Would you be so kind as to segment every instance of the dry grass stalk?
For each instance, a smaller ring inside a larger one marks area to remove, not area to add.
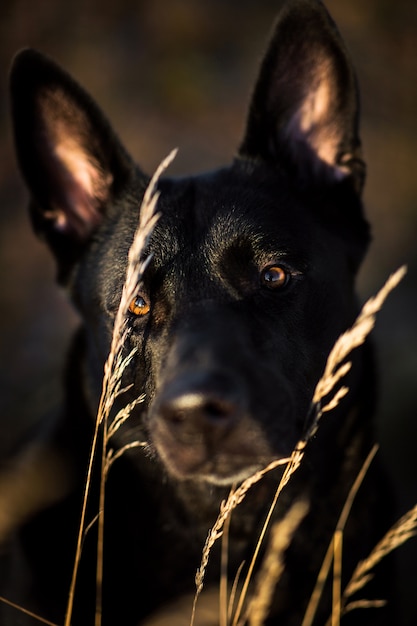
[[[388,603],[384,600],[359,600],[350,603],[344,610],[344,614],[352,610],[358,609],[375,608],[382,608]]]
[[[116,452],[112,449],[108,450],[106,458],[106,462],[105,471],[107,475],[111,467],[116,460],[122,456],[129,450],[140,447],[148,446],[146,442],[136,441],[132,441],[116,451]]]
[[[343,532],[341,529],[337,529],[334,534],[333,541],[333,561],[332,602],[332,607],[331,626],[340,626],[341,610],[342,603],[341,594],[342,563]]]
[[[129,250],[126,276],[115,321],[110,352],[104,368],[104,374],[103,387],[96,421],[103,424],[103,436],[98,527],[97,565],[96,578],[96,607],[95,626],[101,626],[102,616],[102,595],[104,528],[105,485],[107,477],[107,471],[111,466],[107,460],[109,439],[126,420],[129,414],[123,409],[117,415],[109,428],[108,421],[115,398],[122,392],[121,387],[123,373],[135,353],[133,349],[127,357],[123,358],[123,352],[128,333],[127,321],[129,305],[136,296],[139,290],[143,275],[151,257],[143,258],[147,243],[159,218],[156,208],[160,193],[155,190],[161,175],[176,155],[176,150],[170,153],[162,162],[155,172],[145,192],[139,213],[139,223]],[[129,405],[131,411],[141,399],[140,398]]]
[[[250,602],[248,612],[248,617],[250,626],[262,626],[268,614],[275,588],[285,568],[284,554],[302,520],[307,513],[309,507],[307,503],[303,501],[298,501],[293,504],[283,519],[275,523],[271,528],[271,535],[270,544],[258,576],[256,590]]]
[[[136,296],[142,277],[150,258],[143,260],[143,254],[148,240],[159,217],[156,213],[156,206],[160,195],[155,189],[160,176],[175,157],[176,149],[165,158],[157,169],[150,182],[144,196],[140,209],[139,224],[129,251],[126,278],[123,288],[121,298],[114,325],[110,351],[104,367],[104,377],[89,461],[74,565],[64,626],[70,626],[73,606],[75,587],[85,527],[86,508],[90,489],[93,464],[95,458],[100,424],[103,424],[102,470],[98,522],[99,530],[97,566],[97,575],[96,626],[101,626],[101,596],[103,556],[102,552],[103,536],[104,488],[106,477],[106,470],[111,466],[106,462],[109,431],[113,434],[125,419],[116,421],[116,426],[112,423],[108,429],[108,421],[115,398],[125,391],[121,387],[123,372],[134,355],[134,351],[123,358],[123,351],[128,333],[126,322],[129,304]]]
[[[1,602],[32,618],[40,623],[45,624],[48,626],[57,626],[57,625],[26,609],[17,604],[14,603],[4,597],[0,596],[0,602]]]
[[[199,596],[203,588],[205,572],[207,567],[211,550],[214,544],[223,534],[223,529],[224,525],[234,509],[242,502],[250,488],[262,479],[264,475],[277,467],[288,463],[289,459],[286,458],[273,461],[266,467],[249,477],[236,489],[231,490],[227,499],[222,501],[218,518],[212,528],[209,530],[203,550],[200,566],[197,570],[195,578],[196,590],[193,605],[190,625],[193,626],[194,622],[196,605]]]
[[[108,428],[107,435],[109,441],[113,436],[122,425],[126,422],[134,408],[139,404],[143,402],[145,398],[144,393],[136,399],[122,408],[117,414]]]
[[[232,619],[235,603],[236,598],[240,580],[243,569],[245,565],[245,560],[240,565],[236,573],[234,581],[231,590],[228,605],[228,610],[227,614],[228,618],[228,623],[230,623]]]
[[[273,461],[266,467],[252,475],[241,484],[237,490],[232,489],[227,499],[223,501],[220,506],[220,513],[215,523],[209,532],[204,546],[201,564],[196,574],[195,580],[198,592],[202,590],[205,572],[208,562],[210,551],[214,544],[223,534],[223,528],[226,521],[229,517],[232,511],[242,502],[250,488],[256,483],[260,481],[263,476],[277,467],[288,463],[289,459],[286,458]]]
[[[354,349],[362,344],[374,327],[377,313],[381,308],[389,293],[399,284],[406,272],[406,267],[402,266],[395,273],[391,275],[376,296],[372,297],[366,302],[352,327],[341,335],[335,344],[328,357],[324,373],[316,387],[312,403],[318,407],[322,401],[334,388],[337,383],[347,374],[351,367],[351,362],[342,363]],[[321,407],[320,414],[334,407],[335,395],[328,405]],[[345,386],[338,391],[338,401],[349,391]],[[317,427],[317,420],[313,427],[313,435]]]
[[[334,553],[334,535],[329,545],[325,556],[312,594],[303,619],[302,626],[311,626],[313,622],[318,606],[331,566]],[[378,446],[374,445],[367,457],[363,465],[350,490],[337,523],[335,531],[341,537],[347,522],[354,501],[360,487],[377,452]]]
[[[365,586],[373,577],[372,571],[377,564],[390,553],[402,545],[417,534],[417,504],[412,509],[405,514],[386,534],[382,539],[375,547],[368,558],[358,564],[344,592],[343,597],[345,602],[350,597]],[[349,603],[344,610],[347,611],[351,605]]]
[[[221,554],[221,570],[219,590],[219,626],[227,626],[228,622],[228,577],[227,572],[229,547],[230,522],[231,518],[230,516],[225,520],[224,529],[222,537]]]
[[[271,519],[279,496],[283,489],[287,484],[294,473],[299,467],[303,458],[307,441],[301,439],[293,451],[290,458],[284,460],[287,465],[277,488],[272,502],[265,520],[254,551],[241,591],[231,626],[237,626],[239,622],[242,613],[250,583],[258,556]]]

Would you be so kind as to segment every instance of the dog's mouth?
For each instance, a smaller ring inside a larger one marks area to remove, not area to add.
[[[238,452],[232,452],[219,451],[211,455],[206,446],[183,446],[176,443],[175,447],[164,445],[160,440],[156,447],[157,453],[162,460],[169,473],[178,479],[183,480],[191,479],[208,483],[219,486],[229,486],[243,481],[265,468],[276,458],[264,456],[255,458],[251,455],[244,455]]]

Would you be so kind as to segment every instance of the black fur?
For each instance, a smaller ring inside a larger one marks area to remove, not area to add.
[[[110,471],[106,501],[103,624],[133,626],[177,598],[192,593],[204,539],[230,486],[279,457],[288,456],[304,430],[312,395],[334,341],[354,320],[358,310],[354,288],[355,276],[371,238],[360,199],[365,170],[360,151],[356,78],[339,34],[321,2],[311,0],[290,0],[280,15],[254,91],[246,132],[233,164],[208,174],[178,179],[165,178],[159,183],[161,216],[148,247],[153,256],[140,295],[151,306],[148,315],[131,318],[126,351],[138,347],[123,383],[134,385],[123,397],[124,403],[144,392],[146,396],[114,439],[115,448],[138,439],[148,444],[123,456]],[[57,260],[59,281],[67,287],[84,321],[71,350],[66,379],[66,400],[48,443],[69,459],[75,487],[61,502],[37,513],[20,531],[19,543],[29,572],[29,586],[9,581],[9,598],[57,623],[62,623],[71,573],[82,490],[105,361],[126,270],[127,255],[138,220],[137,210],[149,179],[131,160],[95,103],[62,69],[35,51],[27,50],[15,57],[11,78],[12,105],[17,152],[21,170],[31,193],[31,213],[35,229],[46,239]],[[368,344],[354,353],[349,395],[323,421],[299,469],[280,498],[275,517],[281,517],[297,497],[308,498],[310,510],[287,553],[286,574],[277,589],[269,624],[299,625],[346,496],[373,443],[373,364]],[[347,580],[356,562],[367,555],[386,527],[380,510],[381,478],[375,463],[360,494],[344,538],[344,576]],[[255,486],[232,516],[229,564],[231,580],[242,560],[248,562],[278,480],[276,471]],[[85,542],[75,601],[74,626],[93,624],[95,588],[95,528],[91,529]],[[352,624],[390,624],[389,609],[353,611]],[[215,546],[205,582],[216,586],[219,575],[219,546]],[[1,623],[8,626],[35,622],[10,609]],[[274,287],[270,267],[283,269],[283,286]],[[322,604],[316,624],[324,624],[331,611],[328,603]],[[94,475],[90,520],[97,510],[97,479]]]

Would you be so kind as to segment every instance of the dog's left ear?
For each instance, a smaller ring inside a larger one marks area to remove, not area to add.
[[[240,149],[241,156],[263,160],[296,171],[296,175],[308,183],[350,180],[358,192],[362,189],[365,172],[365,166],[361,158],[361,147],[358,128],[358,93],[354,71],[342,40],[334,23],[320,0],[289,0],[279,16],[271,42],[263,61],[251,103],[245,136]]]
[[[19,165],[31,195],[31,212],[35,230],[47,240],[57,259],[60,279],[63,280],[85,244],[101,222],[110,203],[132,174],[133,164],[100,109],[86,92],[59,66],[43,55],[33,50],[27,49],[15,56],[11,74],[11,90],[15,143]]]

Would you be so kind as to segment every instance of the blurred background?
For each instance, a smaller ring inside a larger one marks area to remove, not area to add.
[[[93,95],[111,120],[125,144],[143,168],[150,173],[173,146],[181,149],[169,172],[179,174],[215,167],[231,160],[242,134],[248,101],[258,64],[281,0],[20,0],[1,0],[0,15],[0,461],[18,444],[28,425],[33,423],[59,399],[59,381],[65,347],[77,320],[63,293],[54,286],[55,267],[42,243],[33,238],[26,212],[27,195],[18,173],[13,152],[8,100],[8,72],[13,55],[22,47],[35,47],[62,63]],[[369,170],[365,198],[368,216],[373,226],[374,242],[362,270],[359,284],[361,301],[375,293],[393,270],[406,262],[409,273],[379,313],[375,334],[381,373],[379,424],[381,449],[400,498],[400,515],[417,502],[417,23],[417,2],[408,0],[326,0],[352,55],[361,85],[363,115],[362,136]],[[407,624],[417,624],[414,596],[417,585],[417,538],[399,552],[405,591],[404,608]]]

